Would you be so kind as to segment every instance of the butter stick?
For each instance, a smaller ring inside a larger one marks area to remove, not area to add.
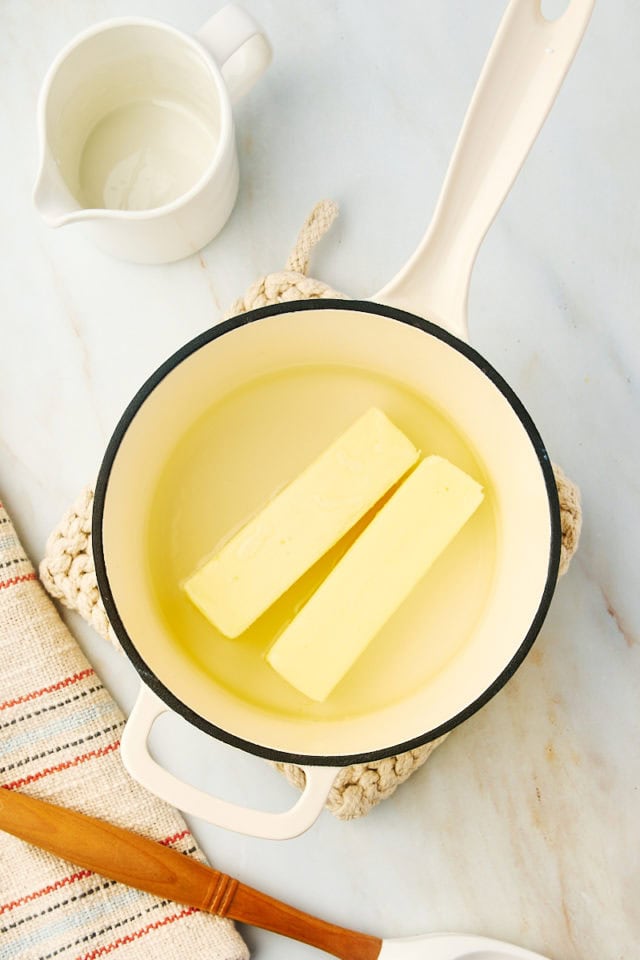
[[[441,457],[431,456],[421,462],[392,496],[341,559],[302,609],[277,639],[267,655],[268,662],[287,681],[312,700],[324,701],[380,630],[483,501],[482,487],[464,472]]]
[[[418,459],[419,452],[405,435],[378,408],[371,408],[340,436],[306,469],[275,497],[207,562],[184,582],[183,587],[192,601],[220,632],[231,638],[239,636],[346,533],[407,471]]]

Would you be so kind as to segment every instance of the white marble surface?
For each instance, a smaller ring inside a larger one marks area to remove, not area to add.
[[[600,0],[584,43],[556,105],[478,259],[470,299],[471,338],[519,392],[538,424],[553,457],[581,484],[586,520],[580,553],[558,590],[541,637],[522,669],[490,705],[457,731],[412,780],[364,820],[344,825],[325,813],[305,837],[281,844],[245,839],[196,822],[193,828],[213,863],[253,884],[340,923],[391,936],[454,928],[509,939],[561,960],[635,960],[640,942],[640,631],[638,576],[638,327],[640,228],[638,123],[640,8],[627,0]],[[243,181],[240,200],[227,228],[201,255],[172,266],[145,269],[112,261],[85,243],[81,228],[48,231],[31,208],[30,191],[36,165],[35,104],[39,83],[56,50],[78,30],[108,16],[139,12],[194,30],[216,7],[204,0],[95,0],[57,4],[33,0],[4,0],[0,8],[1,203],[0,488],[32,557],[41,557],[47,534],[84,483],[92,480],[111,430],[129,397],[156,365],[185,340],[214,322],[255,277],[282,265],[299,225],[317,198],[333,197],[343,206],[341,219],[314,259],[313,272],[337,288],[365,297],[387,280],[409,255],[427,223],[463,113],[502,9],[503,0],[245,0],[272,37],[277,57],[269,73],[237,112]],[[234,798],[285,807],[294,792],[262,762],[217,745],[180,722],[167,721],[162,752],[169,766]],[[72,617],[82,644],[120,702],[129,709],[137,686],[133,668]],[[314,956],[311,950],[253,930],[245,935],[259,960]]]

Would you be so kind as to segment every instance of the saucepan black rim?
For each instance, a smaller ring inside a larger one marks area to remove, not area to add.
[[[550,605],[558,576],[561,542],[560,508],[552,466],[541,438],[530,416],[517,396],[496,370],[472,347],[433,323],[403,310],[372,302],[335,299],[322,299],[272,305],[247,312],[227,320],[200,334],[180,348],[151,375],[130,401],[114,431],[107,448],[97,477],[92,520],[93,553],[98,586],[108,617],[123,648],[142,680],[171,709],[201,730],[226,743],[266,759],[305,765],[340,766],[370,762],[414,749],[449,732],[484,706],[509,680],[526,657],[540,630]],[[235,329],[281,314],[325,309],[375,314],[409,325],[439,339],[463,355],[487,376],[507,400],[528,434],[543,475],[548,498],[551,530],[547,576],[538,607],[524,638],[508,663],[499,675],[471,704],[444,723],[404,742],[364,753],[344,755],[317,755],[295,754],[252,742],[227,731],[202,717],[171,692],[150,668],[135,646],[120,617],[110,585],[104,553],[103,522],[106,495],[111,472],[118,450],[127,430],[146,399],[165,377],[183,361],[203,346]]]

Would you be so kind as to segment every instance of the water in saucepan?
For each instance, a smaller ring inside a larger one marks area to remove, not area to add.
[[[397,701],[428,682],[461,649],[471,635],[489,596],[495,567],[496,528],[493,492],[471,444],[440,411],[411,389],[386,377],[345,366],[296,367],[249,382],[209,409],[179,441],[161,473],[148,520],[147,552],[150,578],[168,630],[187,655],[218,682],[245,700],[290,717],[337,719],[370,712]],[[179,585],[216,546],[257,512],[272,496],[311,462],[330,442],[372,405],[381,408],[425,455],[440,454],[485,485],[485,499],[480,508],[388,622],[324,703],[313,703],[278,676],[264,660],[266,650],[360,532],[367,516],[240,637],[231,641],[218,632],[191,603]]]

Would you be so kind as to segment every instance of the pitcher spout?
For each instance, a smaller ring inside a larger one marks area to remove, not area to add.
[[[33,204],[46,224],[52,227],[58,227],[82,218],[83,209],[71,193],[63,179],[53,157],[45,151],[42,158],[40,167],[33,190]]]

